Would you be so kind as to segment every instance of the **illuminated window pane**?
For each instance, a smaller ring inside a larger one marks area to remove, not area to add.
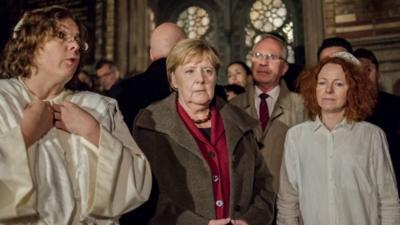
[[[288,47],[288,61],[292,63],[294,62],[294,53],[293,49],[290,45],[294,43],[293,28],[293,23],[290,19],[286,6],[282,0],[256,0],[253,4],[249,14],[250,21],[247,25],[245,29],[245,35],[246,33],[245,42],[246,46],[248,49],[248,53],[245,60],[249,63],[251,58],[250,56],[250,52],[254,45],[256,43],[262,38],[263,34],[271,32],[275,32],[280,34],[285,37],[289,45]]]
[[[185,31],[189,38],[200,38],[206,34],[209,28],[210,24],[210,19],[208,13],[202,8],[195,6],[191,6],[181,12],[178,18],[177,24]]]
[[[250,12],[250,21],[254,27],[263,32],[270,32],[282,26],[283,23],[286,19],[287,14],[286,5],[280,0],[259,0],[254,2]]]

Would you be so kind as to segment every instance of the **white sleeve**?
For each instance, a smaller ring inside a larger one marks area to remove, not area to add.
[[[36,193],[34,184],[32,178],[31,170],[32,166],[28,156],[28,152],[25,146],[20,126],[17,124],[15,113],[1,95],[0,97],[0,180],[0,224],[3,219],[4,220],[19,219],[17,218],[32,216],[36,214]]]
[[[101,128],[99,146],[98,148],[88,142],[86,143],[97,157],[94,174],[89,176],[92,178],[89,185],[89,189],[87,209],[83,209],[82,214],[86,215],[97,220],[101,220],[101,218],[114,218],[118,217],[124,213],[137,207],[144,203],[150,195],[152,178],[149,163],[144,155],[134,141],[118,110],[114,108],[113,117],[113,129],[109,132],[103,125]]]
[[[299,225],[300,215],[298,193],[298,185],[296,176],[297,172],[298,158],[295,143],[293,139],[293,130],[289,130],[286,137],[284,148],[284,152],[282,164],[280,174],[280,185],[278,194],[277,207],[278,207],[277,222],[278,225]]]

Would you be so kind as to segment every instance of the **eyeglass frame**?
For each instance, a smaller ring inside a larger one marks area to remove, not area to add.
[[[283,60],[281,61],[288,62],[283,57],[273,54],[269,53],[265,54],[263,54],[260,52],[254,52],[250,55],[256,60],[260,61],[264,59],[265,59],[272,62],[278,62],[278,60]]]
[[[87,42],[80,40],[82,39],[78,36],[73,36],[64,31],[60,30],[57,30],[54,36],[64,42],[72,43],[70,42],[75,41],[79,46],[80,51],[85,52],[89,49],[89,46]]]

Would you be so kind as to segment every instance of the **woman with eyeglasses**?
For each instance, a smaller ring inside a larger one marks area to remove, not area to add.
[[[114,100],[91,92],[75,92],[67,88],[72,77],[78,73],[82,58],[88,48],[85,30],[81,23],[65,8],[58,6],[53,6],[26,12],[15,28],[12,37],[7,44],[1,66],[1,73],[9,78],[0,81],[0,224],[45,224],[49,225],[82,224],[118,224],[118,218],[121,214],[138,206],[148,199],[151,183],[149,163],[130,135]]]

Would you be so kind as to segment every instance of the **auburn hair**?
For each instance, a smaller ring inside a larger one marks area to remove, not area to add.
[[[347,92],[347,96],[344,115],[347,120],[352,121],[362,121],[372,114],[376,103],[377,91],[374,85],[368,78],[359,65],[339,57],[329,57],[324,59],[315,66],[306,70],[300,75],[299,80],[300,94],[304,97],[305,106],[308,110],[308,115],[311,120],[315,120],[317,115],[321,116],[321,108],[318,104],[316,95],[316,91],[318,76],[321,70],[328,63],[340,65],[344,72],[349,88]]]

